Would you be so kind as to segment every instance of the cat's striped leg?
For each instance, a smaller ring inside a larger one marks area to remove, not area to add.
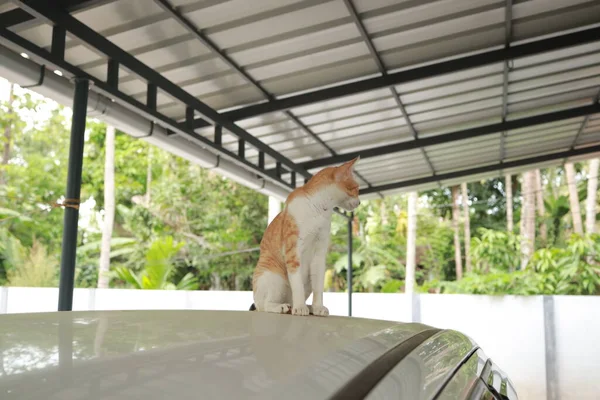
[[[255,275],[254,284],[255,288],[254,293],[254,299],[257,310],[259,311],[275,313],[289,313],[291,308],[289,303],[290,299],[290,291],[287,283],[282,274],[268,270],[262,269]]]
[[[323,304],[324,281],[326,266],[326,256],[329,245],[329,238],[318,241],[315,246],[315,252],[312,260],[310,264],[310,284],[311,282],[313,297],[311,314],[318,316],[329,316],[329,311]]]
[[[299,242],[299,233],[297,225],[293,217],[289,214],[284,221],[282,233],[283,233],[283,238],[285,261],[286,268],[292,296],[292,315],[309,315],[309,310],[306,304],[305,290],[304,281],[302,275],[302,269],[300,257],[301,244]]]
[[[288,272],[289,280],[292,293],[292,314],[297,315],[305,316],[310,314],[310,310],[306,304],[306,299],[304,289],[304,285],[301,273],[298,269],[292,273]]]

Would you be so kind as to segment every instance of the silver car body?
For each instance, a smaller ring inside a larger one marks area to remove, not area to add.
[[[302,317],[250,312],[196,311],[98,311],[5,315],[0,317],[0,399],[59,399],[66,400],[89,399],[237,399],[241,398],[312,399],[340,398],[405,399],[517,398],[511,383],[468,337],[456,331],[440,330],[421,324],[339,317]]]

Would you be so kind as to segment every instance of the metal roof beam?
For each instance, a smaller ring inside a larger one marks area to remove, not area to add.
[[[384,64],[370,37],[351,0],[344,0],[344,3],[354,23],[360,34],[363,41],[367,47],[382,76],[387,76],[388,74],[387,69]],[[395,87],[390,87],[390,91],[414,139],[418,139],[418,133],[411,121],[404,105]],[[425,161],[433,176],[437,173],[425,149],[422,148],[421,151]]]
[[[335,157],[330,157],[299,163],[300,166],[308,170],[335,164],[347,161],[359,156],[363,159],[436,145],[484,136],[510,130],[518,129],[553,122],[579,117],[600,112],[600,104],[595,103],[591,105],[585,106],[517,119],[479,127],[477,127],[429,137],[382,146],[341,154]]]
[[[167,0],[154,0],[169,16],[175,20],[185,29],[192,34],[205,46],[222,61],[233,70],[243,77],[247,82],[258,90],[269,100],[275,100],[274,96],[260,85],[255,79],[224,52],[193,23],[186,18],[182,13]],[[289,110],[283,112],[308,135],[328,150],[332,156],[338,155],[335,151]],[[369,187],[373,186],[364,178],[357,174]]]
[[[214,125],[220,125],[249,144],[280,162],[287,167],[303,176],[310,176],[310,174],[289,159],[256,138],[204,103],[127,52],[64,11],[34,0],[11,0],[27,12],[51,23],[60,26],[83,42],[99,51],[149,82],[154,84],[163,91],[187,106],[192,108],[204,118]]]
[[[46,2],[57,8],[58,7],[71,13],[95,7],[115,1],[116,0],[53,0]],[[35,20],[34,16],[22,9],[18,8],[0,14],[0,27],[9,28],[31,21]]]
[[[579,139],[586,127],[589,121],[590,115],[588,114],[584,118],[572,143],[570,149],[573,150],[577,144],[577,143]],[[597,105],[600,101],[600,90],[596,95],[593,101]]]
[[[260,91],[263,95],[269,99],[273,99],[273,96],[269,93],[252,77],[225,53],[192,22],[187,19],[181,12],[167,0],[154,0],[154,2],[162,8],[170,17],[176,21],[186,30],[205,46],[215,55],[229,67],[239,74],[250,84]]]
[[[589,29],[534,41],[501,49],[486,52],[393,73],[386,76],[371,78],[283,98],[268,102],[249,106],[227,112],[223,114],[228,119],[235,121],[302,106],[379,89],[413,81],[501,62],[509,60],[562,49],[600,40],[600,26]],[[207,126],[203,120],[196,120],[195,128]]]
[[[505,60],[503,67],[503,83],[502,106],[502,121],[506,121],[508,114],[508,78],[510,67],[510,60]],[[512,0],[506,0],[505,11],[505,49],[509,49],[512,35]],[[503,162],[505,155],[505,142],[506,132],[501,132],[500,155],[500,162]]]
[[[155,94],[156,86],[148,83],[148,104],[143,103],[121,92],[111,84],[103,81],[70,64],[63,59],[56,57],[49,51],[38,46],[7,29],[0,28],[0,43],[6,43],[11,48],[26,52],[34,60],[42,63],[49,69],[56,68],[64,72],[66,77],[77,77],[87,79],[93,83],[92,90],[103,95],[132,110],[145,118],[161,125],[174,134],[178,134],[194,143],[211,150],[216,154],[235,161],[249,171],[284,188],[291,187],[288,183],[275,177],[272,173],[265,171],[264,165],[256,165],[245,159],[240,159],[237,155],[221,145],[189,129],[185,125],[174,120],[157,111],[155,107],[155,97],[151,94]],[[264,161],[264,152],[259,153]]]
[[[524,166],[548,162],[576,156],[580,156],[600,152],[600,145],[595,146],[542,155],[529,158],[490,165],[452,172],[439,174],[435,176],[426,177],[377,186],[362,190],[361,194],[369,194],[375,192],[387,191],[401,188],[417,186],[441,180],[447,180],[471,176],[489,172],[499,171],[502,169],[514,168]]]

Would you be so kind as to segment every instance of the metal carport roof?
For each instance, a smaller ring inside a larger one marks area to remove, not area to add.
[[[281,198],[316,169],[360,155],[363,160],[357,168],[365,197],[411,189],[424,189],[549,163],[600,151],[600,27],[600,1],[578,0],[331,0],[258,0],[126,0],[0,1],[0,34],[2,45],[68,77],[90,77],[93,91],[109,98],[96,113],[101,118],[119,105],[156,124],[146,132],[124,129],[134,136],[157,135],[153,143],[210,167],[225,168],[223,173],[256,189],[267,187],[267,193]]]
[[[0,75],[74,108],[67,199],[78,202],[85,115],[95,116],[128,133],[220,173],[264,193],[281,199],[319,168],[361,155],[357,170],[365,199],[405,190],[419,190],[510,173],[560,162],[596,156],[600,151],[600,0],[82,0],[0,0]],[[71,308],[78,213],[66,206],[59,307],[64,311]]]

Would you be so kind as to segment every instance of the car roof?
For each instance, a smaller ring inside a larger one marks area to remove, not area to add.
[[[59,399],[76,399],[183,398],[279,398],[283,393],[286,398],[324,398],[332,395],[380,357],[417,334],[432,330],[428,325],[342,317],[303,317],[255,312],[215,311],[96,311],[7,315],[0,317],[0,347],[3,363],[0,372],[0,391],[4,398]]]

